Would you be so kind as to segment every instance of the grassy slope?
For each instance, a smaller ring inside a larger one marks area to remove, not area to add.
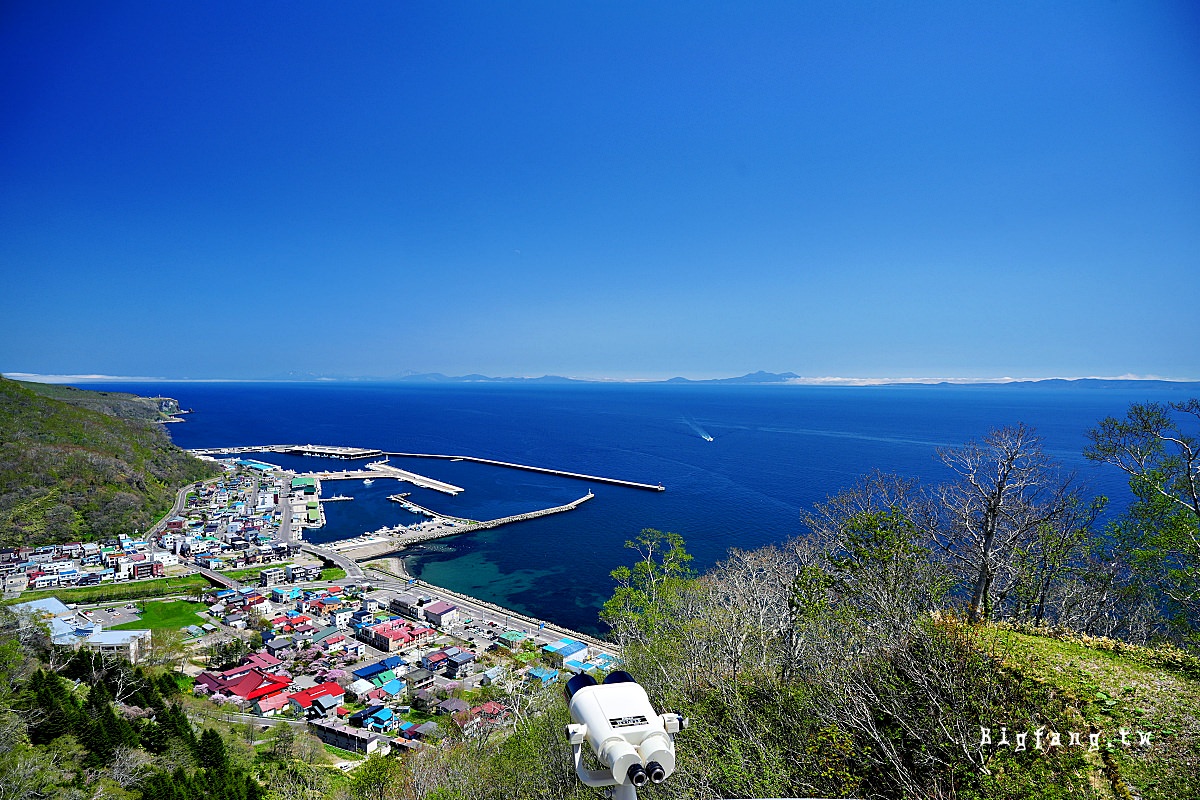
[[[1104,739],[1118,739],[1120,727],[1131,730],[1130,742],[1137,742],[1137,731],[1151,731],[1151,745],[1147,748],[1115,746],[1090,758],[1094,766],[1092,781],[1094,786],[1116,787],[1116,797],[1173,798],[1200,797],[1200,702],[1200,659],[1178,651],[1135,647],[1103,639],[1074,636],[1035,635],[1011,630],[998,630],[996,639],[1008,667],[1052,688],[1080,709],[1087,730],[1101,731]]]
[[[163,421],[168,419],[169,415],[159,410],[159,401],[166,398],[147,398],[127,393],[85,390],[65,385],[17,381],[20,386],[42,396],[62,401],[78,407],[100,412],[108,416],[141,421]]]
[[[18,383],[0,377],[0,546],[94,539],[145,529],[170,508],[176,491],[182,485],[215,474],[215,468],[173,446],[161,426],[134,420],[120,419],[45,396]]]

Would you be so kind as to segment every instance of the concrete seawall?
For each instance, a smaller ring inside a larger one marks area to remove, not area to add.
[[[375,533],[381,538],[356,545],[335,547],[338,553],[358,561],[366,561],[400,552],[408,546],[445,537],[480,531],[572,510],[595,496],[590,493],[564,505],[486,521],[476,522],[442,515],[420,506],[398,495],[391,495],[390,499],[427,516],[446,525],[431,530],[415,531],[399,528]]]
[[[649,484],[572,472],[472,456],[457,455],[386,452],[387,456],[466,461],[560,476],[651,491],[665,491],[665,487],[660,484]]]

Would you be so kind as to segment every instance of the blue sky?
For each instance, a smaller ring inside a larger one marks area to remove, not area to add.
[[[218,3],[60,3],[8,2],[0,12],[0,297],[0,371],[203,378],[390,376],[418,372],[614,377],[725,376],[761,369],[844,377],[1152,376],[1200,379],[1195,310],[1200,267],[1200,14],[1191,3]]]

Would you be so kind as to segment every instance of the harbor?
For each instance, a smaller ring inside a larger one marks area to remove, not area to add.
[[[212,456],[224,454],[260,453],[267,452],[303,456],[354,460],[381,456],[384,452],[378,449],[341,446],[319,445],[310,444],[304,445],[284,444],[282,445],[264,445],[209,448],[193,448],[189,450],[195,456]]]
[[[268,445],[221,448],[194,448],[188,451],[195,455],[212,457],[218,455],[271,452],[297,455],[353,459],[384,456],[384,460],[368,463],[364,470],[347,470],[298,473],[304,476],[328,480],[361,479],[368,480],[378,477],[389,477],[455,496],[465,490],[461,487],[404,470],[387,463],[387,457],[418,458],[452,461],[464,461],[642,490],[661,492],[666,490],[662,483],[653,484],[466,455],[394,452],[362,448],[310,444],[306,445]]]

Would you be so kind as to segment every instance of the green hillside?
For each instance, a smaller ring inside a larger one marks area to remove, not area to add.
[[[171,508],[176,491],[185,484],[214,474],[215,468],[175,447],[161,426],[141,420],[118,418],[80,405],[130,410],[131,402],[112,393],[69,392],[72,402],[56,399],[17,382],[0,378],[0,546],[35,545],[61,541],[88,540],[145,529]],[[62,386],[52,390],[62,395]]]
[[[170,419],[170,415],[179,412],[178,403],[174,399],[162,397],[143,397],[129,393],[85,390],[65,385],[17,381],[20,386],[40,395],[69,403],[78,407],[100,412],[108,416],[141,421],[160,422]]]

